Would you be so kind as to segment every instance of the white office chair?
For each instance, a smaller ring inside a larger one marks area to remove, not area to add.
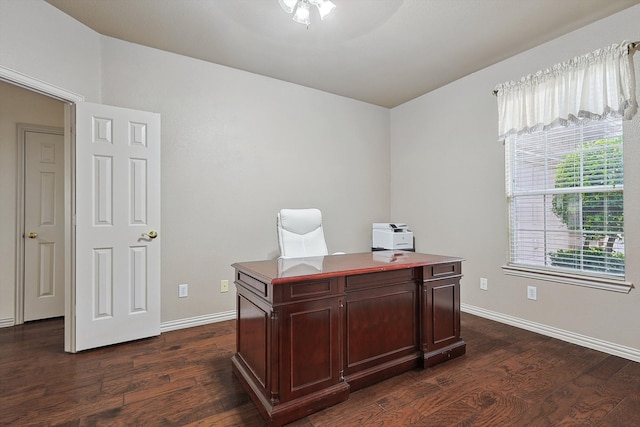
[[[308,209],[282,209],[277,215],[277,224],[278,242],[281,254],[281,258],[295,258],[312,257],[328,255],[328,251],[324,235],[322,224],[322,216],[320,210],[313,208]]]

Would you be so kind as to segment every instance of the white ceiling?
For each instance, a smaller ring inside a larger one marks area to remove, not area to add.
[[[51,4],[101,34],[306,86],[390,108],[396,106],[462,77],[638,3],[640,0],[333,0],[337,7],[323,22],[313,9],[309,28],[292,21],[275,0],[46,0]]]

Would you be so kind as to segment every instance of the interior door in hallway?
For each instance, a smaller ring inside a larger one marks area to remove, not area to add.
[[[148,337],[160,334],[160,114],[84,102],[79,102],[75,106],[75,284],[73,292],[75,299],[74,342],[68,351],[76,351]]]
[[[50,129],[37,130],[37,126],[23,130],[25,167],[24,172],[24,284],[24,321],[28,321],[63,316],[64,312],[64,165],[64,140],[62,128],[57,131]]]

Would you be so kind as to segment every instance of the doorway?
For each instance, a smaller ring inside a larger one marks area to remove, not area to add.
[[[24,275],[23,263],[25,246],[23,236],[24,217],[23,178],[25,156],[23,150],[25,142],[19,143],[19,134],[26,135],[19,130],[29,131],[29,142],[37,142],[39,135],[48,136],[38,132],[57,133],[56,138],[63,139],[64,113],[64,103],[59,100],[46,96],[5,81],[0,81],[0,149],[3,154],[0,158],[0,170],[2,174],[0,181],[0,195],[3,202],[0,207],[0,216],[5,219],[0,222],[0,252],[4,254],[0,260],[0,292],[3,296],[0,300],[0,323],[4,326],[24,323],[24,293],[23,289]],[[65,155],[66,151],[63,142],[62,146],[56,147],[58,156]],[[64,253],[64,240],[58,248]],[[25,125],[23,123],[38,123],[39,126]],[[42,293],[46,294],[50,291],[42,288]],[[63,283],[57,284],[64,290],[64,278]],[[42,153],[46,157],[54,152]],[[53,249],[50,245],[41,250]],[[48,142],[40,141],[49,146]],[[59,216],[61,212],[54,212]]]
[[[63,218],[64,288],[65,351],[72,352],[143,338],[160,334],[160,115],[149,112],[85,102],[83,97],[0,66],[0,82],[3,86],[27,88],[27,92],[43,94],[63,110],[63,208],[60,214]],[[10,313],[10,319],[0,317],[0,326],[11,326],[25,318],[15,319],[21,306],[6,308],[8,298],[0,298],[0,316]],[[15,221],[7,226],[15,235],[13,254],[19,254],[29,232],[16,224],[21,216],[17,215]],[[7,282],[14,282],[13,292],[23,279],[23,269],[16,255],[7,281],[0,278],[0,295]],[[1,167],[11,158],[9,172],[0,167],[0,171],[14,180],[17,154],[0,157]],[[9,102],[5,108],[0,102],[0,117],[14,110],[10,97],[0,96],[0,100]],[[9,218],[19,210],[15,204],[10,206],[11,213],[2,217]],[[0,276],[4,269],[3,257],[0,257]],[[14,192],[19,188],[16,182],[10,182]],[[18,199],[15,192],[4,199]],[[7,140],[15,140],[15,125],[12,134]],[[0,121],[0,131],[6,126]],[[4,188],[0,179],[0,192]],[[33,239],[39,234],[33,231]]]
[[[22,273],[16,291],[16,318],[26,322],[64,316],[64,247],[65,243],[64,210],[64,141],[63,128],[26,124],[18,124],[18,201],[17,218],[19,241],[17,257],[18,271]]]

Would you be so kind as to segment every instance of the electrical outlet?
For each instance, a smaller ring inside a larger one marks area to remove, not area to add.
[[[488,290],[488,279],[486,278],[480,278],[480,289],[483,290]]]
[[[179,298],[183,298],[188,296],[188,284],[180,284],[178,285],[179,289],[179,293],[178,294]]]
[[[224,293],[229,291],[229,281],[227,280],[221,280],[220,287],[220,291]]]
[[[527,289],[527,298],[531,300],[537,300],[537,288],[533,286],[528,286]]]

